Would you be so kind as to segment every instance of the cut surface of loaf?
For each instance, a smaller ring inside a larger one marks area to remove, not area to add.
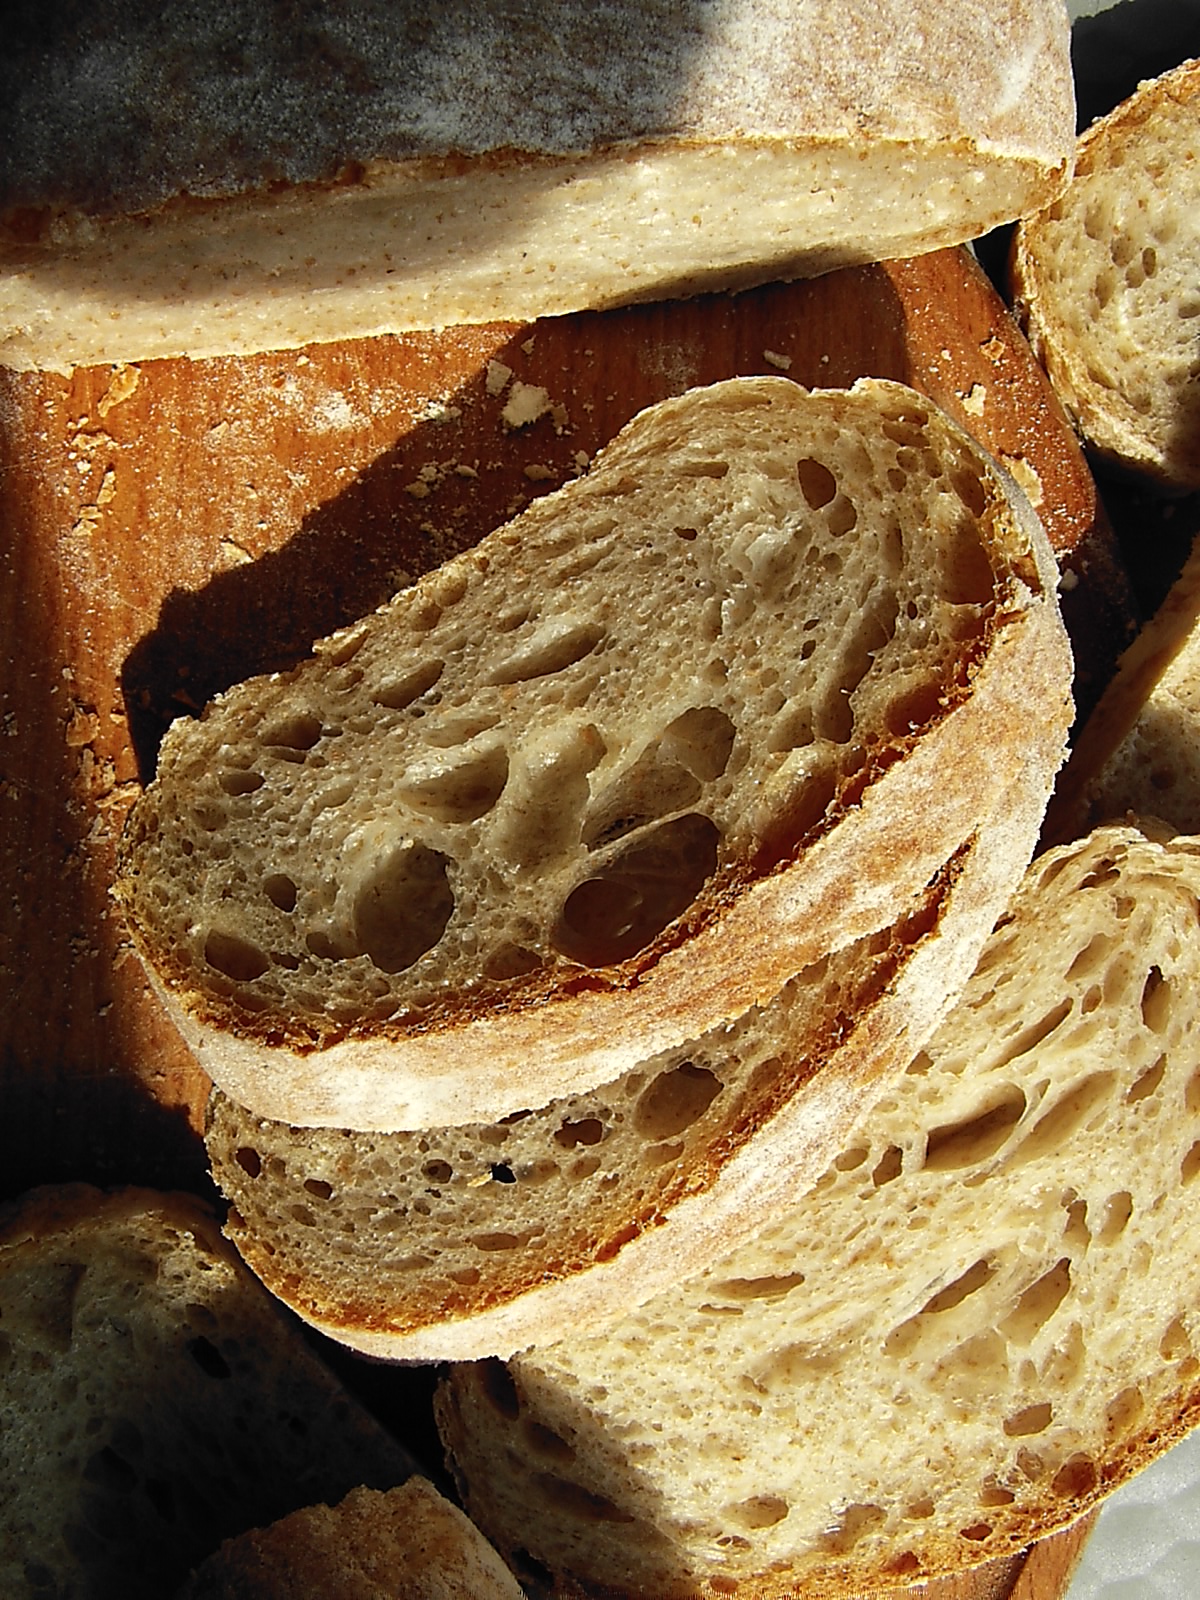
[[[1193,60],[1141,85],[1134,95],[1080,135],[1073,178],[1061,196],[1019,224],[1013,255],[1014,290],[1032,346],[1086,439],[1105,455],[1178,488],[1200,488],[1200,228],[1200,62]]]
[[[1182,832],[1200,833],[1200,545],[1193,550],[1162,604],[1119,659],[1115,674],[1076,738],[1059,780],[1046,818],[1046,837],[1060,842],[1128,812],[1157,815]]]
[[[315,1505],[297,1510],[278,1522],[226,1542],[193,1573],[174,1600],[521,1600],[522,1591],[513,1575],[465,1515],[426,1480],[415,1475],[390,1491],[356,1488],[335,1506]]]
[[[1109,827],[1035,860],[954,1010],[897,1084],[867,1114],[790,1217],[600,1334],[549,1344],[511,1361],[455,1366],[436,1404],[471,1515],[499,1548],[565,1594],[572,1579],[621,1595],[848,1593],[909,1583],[1015,1552],[1082,1512],[1200,1420],[1200,1264],[1193,1245],[1200,1160],[1200,1059],[1193,1005],[1200,969],[1200,841],[1150,824]]]
[[[306,17],[310,40],[264,37],[258,14],[213,22],[184,11],[132,30],[112,17],[75,24],[57,52],[14,39],[7,168],[0,167],[0,361],[15,367],[51,367],[255,351],[456,323],[513,320],[794,276],[961,243],[1046,201],[1066,175],[1075,130],[1067,18],[1060,0],[965,0],[949,14],[939,0],[890,0],[835,18],[820,0],[623,0],[609,5],[484,2],[470,7],[341,7],[336,24]],[[87,119],[77,109],[97,97],[95,58],[127,85]],[[81,145],[81,127],[104,128],[103,159]],[[229,93],[229,41],[235,40],[245,80]],[[356,64],[310,82],[313,59]]]
[[[415,1471],[413,1459],[343,1389],[230,1248],[211,1209],[189,1195],[67,1186],[33,1191],[0,1213],[0,1356],[3,1360],[4,1426],[0,1436],[0,1590],[8,1600],[70,1595],[73,1600],[160,1600],[225,1538],[321,1498],[339,1499],[359,1483],[389,1488]]]
[[[298,1124],[396,1130],[493,1119],[590,1087],[769,998],[801,967],[889,923],[970,836],[991,795],[1033,762],[1058,765],[1043,743],[1027,756],[1029,720],[1060,725],[1070,676],[1052,555],[1026,501],[986,455],[929,403],[902,386],[865,379],[849,391],[807,391],[783,378],[732,379],[656,405],[633,420],[583,477],[544,499],[283,674],[247,681],[167,732],[155,780],[130,814],[116,887],[139,949],[175,1020],[214,1081],[252,1111]]]
[[[812,964],[767,1005],[642,1064],[613,1083],[487,1124],[390,1134],[291,1126],[255,1117],[217,1090],[210,1100],[206,1140],[214,1177],[230,1200],[226,1233],[273,1293],[327,1335],[378,1359],[431,1361],[499,1356],[578,1330],[593,1330],[726,1253],[793,1202],[821,1172],[865,1104],[880,1094],[948,1009],[1027,864],[1045,810],[1046,780],[1037,776],[1003,792],[970,841],[893,925]],[[1033,737],[1061,739],[1061,729],[1046,727]]]

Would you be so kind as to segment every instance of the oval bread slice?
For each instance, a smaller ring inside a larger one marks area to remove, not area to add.
[[[804,966],[889,924],[970,836],[996,794],[1032,761],[1047,787],[1062,755],[1058,737],[1030,739],[1030,727],[1066,731],[1071,660],[1057,605],[1054,560],[1028,503],[992,460],[928,401],[900,385],[866,379],[850,391],[807,391],[783,378],[732,379],[649,408],[598,456],[593,468],[316,651],[293,671],[239,685],[164,739],[157,776],[130,816],[116,886],[141,953],[179,1027],[213,1080],[253,1112],[297,1124],[400,1130],[492,1119],[592,1087],[769,999]]]
[[[1182,490],[1200,488],[1200,227],[1200,61],[1191,60],[1140,86],[1131,97],[1080,135],[1073,179],[1058,199],[1024,219],[1016,232],[1012,283],[1031,344],[1084,436],[1102,455]]]
[[[456,1366],[437,1404],[470,1512],[499,1547],[539,1574],[538,1594],[640,1593],[671,1600],[728,1593],[849,1595],[901,1587],[1015,1553],[1086,1511],[1200,1420],[1200,1260],[1194,1242],[1200,1162],[1200,1040],[1193,1020],[1200,969],[1200,839],[1123,824],[1039,857],[941,1029],[843,1143],[791,1215],[603,1332],[551,1342],[510,1362]]]

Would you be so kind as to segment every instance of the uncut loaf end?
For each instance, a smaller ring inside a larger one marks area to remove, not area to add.
[[[807,391],[783,378],[732,379],[649,408],[601,453],[591,469],[282,674],[241,684],[166,735],[155,780],[132,810],[115,885],[142,958],[200,1063],[228,1095],[259,1115],[301,1125],[400,1130],[496,1119],[592,1087],[769,999],[803,966],[887,926],[968,841],[996,795],[1021,775],[1049,790],[1069,720],[1070,655],[1057,605],[1054,560],[1029,505],[987,455],[928,401],[899,385],[865,379],[849,391]]]

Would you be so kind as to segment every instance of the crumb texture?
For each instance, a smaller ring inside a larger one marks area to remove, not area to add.
[[[998,610],[1020,600],[1009,504],[984,459],[926,403],[896,385],[810,395],[781,377],[719,384],[647,411],[577,480],[398,596],[377,615],[325,642],[296,670],[243,684],[167,734],[156,780],[132,815],[118,888],[150,964],[198,1011],[255,1033],[315,1040],[460,1016],[472,1005],[526,1003],[586,974],[593,984],[647,968],[742,890],[823,833],[968,692],[970,666],[986,653]]]
[[[323,1497],[339,1498],[360,1482],[389,1488],[413,1472],[411,1458],[343,1390],[224,1241],[214,1214],[191,1197],[122,1190],[110,1195],[79,1186],[35,1191],[0,1216],[0,1366],[4,1388],[4,1424],[0,1439],[3,1497],[0,1513],[0,1590],[8,1600],[163,1600],[221,1540]]]
[[[1088,129],[1080,139],[1075,174],[1064,194],[1020,226],[1015,264],[1017,289],[1027,316],[1032,344],[1088,440],[1107,455],[1182,488],[1200,488],[1200,239],[1195,220],[1200,208],[1200,62],[1190,61],[1143,85],[1129,100]]]
[[[894,1089],[864,1120],[790,1218],[602,1333],[543,1346],[511,1361],[457,1366],[439,1398],[439,1415],[472,1511],[496,1542],[533,1572],[656,1595],[783,1594],[800,1581],[854,1587],[918,1579],[1017,1550],[1076,1515],[1158,1453],[1194,1421],[1200,1393],[1200,1285],[1190,1223],[1200,1159],[1200,1060],[1186,1001],[1200,974],[1200,843],[1159,826],[1105,828],[1035,860],[956,1008]]]

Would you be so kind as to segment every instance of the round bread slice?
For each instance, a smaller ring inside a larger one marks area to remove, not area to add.
[[[252,1112],[295,1124],[395,1131],[495,1119],[591,1088],[770,999],[801,968],[890,924],[968,839],[995,796],[1032,762],[1048,787],[1068,721],[1070,654],[1056,600],[1056,565],[1029,503],[990,458],[927,400],[896,384],[865,379],[849,391],[807,391],[783,378],[733,379],[665,401],[636,417],[578,478],[331,640],[294,670],[241,684],[167,732],[155,779],[131,812],[115,885],[140,951],[176,1023],[214,1081]]]
[[[1023,220],[1016,233],[1013,260],[1013,292],[1033,348],[1087,441],[1106,457],[1180,489],[1200,488],[1200,232],[1200,61],[1191,60],[1146,83],[1112,112],[1092,124],[1079,138],[1074,176],[1060,198]]]
[[[0,1210],[0,1360],[3,1364],[3,1427],[0,1433],[0,1592],[9,1600],[78,1596],[93,1600],[163,1600],[224,1540],[321,1499],[339,1500],[359,1484],[387,1490],[416,1473],[416,1461],[319,1361],[299,1325],[274,1302],[224,1239],[213,1209],[192,1195],[126,1188],[105,1192],[81,1183],[32,1190]]]
[[[663,1600],[879,1593],[1013,1555],[1086,1511],[1200,1421],[1200,1259],[1194,1246],[1200,1162],[1200,1041],[1194,1014],[1200,974],[1200,840],[1152,825],[1109,827],[1036,859],[953,1012],[838,1149],[790,1215],[606,1330],[557,1340],[512,1360],[454,1367],[436,1402],[472,1517],[543,1594],[651,1594]]]

